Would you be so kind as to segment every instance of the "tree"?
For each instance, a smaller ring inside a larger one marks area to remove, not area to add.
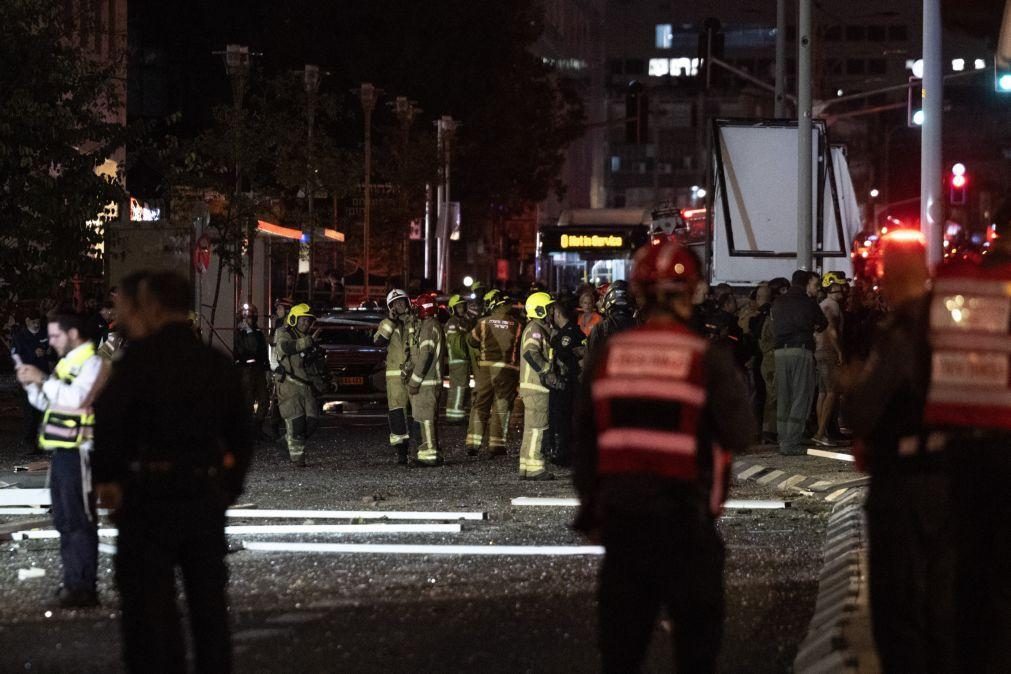
[[[102,64],[76,45],[60,11],[63,5],[49,0],[5,0],[0,3],[0,119],[0,213],[4,214],[0,234],[0,304],[54,293],[59,285],[74,277],[101,274],[102,219],[114,217],[116,207],[126,196],[117,177],[97,173],[126,141],[126,130],[114,114],[122,102],[115,63]]]

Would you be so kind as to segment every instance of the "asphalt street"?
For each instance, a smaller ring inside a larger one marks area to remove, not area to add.
[[[448,428],[443,435],[448,465],[438,469],[408,469],[395,465],[383,418],[336,417],[308,444],[306,469],[291,467],[279,445],[260,445],[242,502],[256,508],[371,510],[486,511],[486,521],[461,521],[461,533],[261,535],[230,536],[230,597],[237,672],[304,671],[409,672],[446,671],[528,672],[597,671],[595,582],[600,560],[599,556],[480,556],[265,552],[242,549],[242,540],[457,545],[576,546],[588,543],[568,528],[574,509],[563,507],[516,508],[509,503],[516,496],[574,496],[568,474],[563,470],[555,482],[527,483],[517,480],[518,433],[507,456],[495,459],[465,457],[462,428]],[[722,672],[788,672],[813,610],[828,505],[818,496],[794,495],[789,510],[728,511],[719,524],[728,548],[726,582],[727,606]],[[47,612],[45,606],[60,577],[56,540],[0,542],[0,671],[120,671],[117,598],[112,582],[112,555],[100,555],[101,609]],[[660,622],[653,639],[647,671],[670,671],[669,624]],[[730,497],[743,499],[782,498],[782,494],[752,481],[735,485]],[[14,463],[13,425],[5,420],[0,432],[0,469]],[[46,576],[18,581],[18,569],[45,568]],[[264,524],[268,521],[248,518],[229,523]]]

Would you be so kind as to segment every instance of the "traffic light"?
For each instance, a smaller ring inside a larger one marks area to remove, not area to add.
[[[910,77],[907,92],[907,126],[913,128],[921,127],[923,123],[922,96],[922,80],[915,77]]]
[[[949,205],[965,205],[967,201],[968,178],[964,164],[957,163],[952,166],[949,184]]]
[[[998,54],[995,59],[995,88],[996,92],[1004,94],[1011,94],[1011,60],[1002,57]]]
[[[626,144],[642,144],[648,142],[649,134],[648,130],[649,114],[649,106],[648,95],[643,85],[637,81],[631,81],[628,86],[626,94]]]

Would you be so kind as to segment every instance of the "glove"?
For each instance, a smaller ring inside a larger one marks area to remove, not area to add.
[[[279,366],[273,371],[273,377],[275,382],[280,383],[284,381],[286,377],[286,373],[283,367]]]
[[[421,388],[420,383],[412,382],[408,383],[407,389],[410,395],[416,395],[420,392]]]
[[[541,375],[541,381],[544,386],[550,389],[559,390],[564,389],[564,380],[556,374],[552,372],[548,372],[548,373]]]

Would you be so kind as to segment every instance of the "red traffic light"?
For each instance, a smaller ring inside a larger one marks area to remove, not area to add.
[[[966,176],[963,174],[959,174],[957,175],[953,175],[951,179],[951,185],[956,188],[962,188],[966,186],[967,180]]]

